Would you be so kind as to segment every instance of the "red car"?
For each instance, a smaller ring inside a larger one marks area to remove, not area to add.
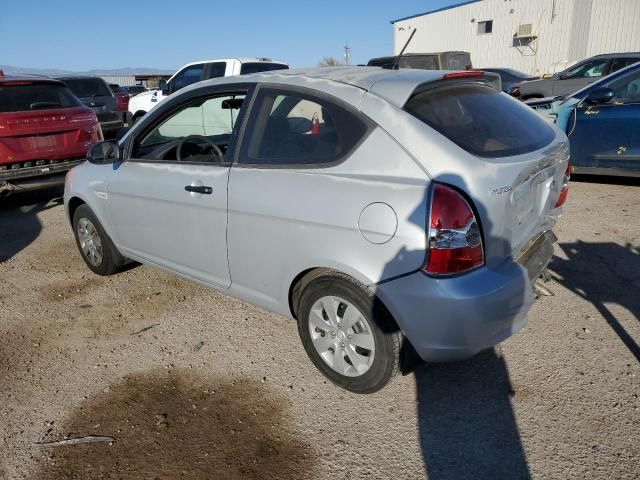
[[[67,170],[84,161],[87,151],[92,144],[103,140],[103,135],[95,113],[79,101],[62,82],[44,77],[23,75],[17,76],[4,75],[0,69],[0,196],[4,196],[14,191],[24,191],[64,184],[64,177]]]

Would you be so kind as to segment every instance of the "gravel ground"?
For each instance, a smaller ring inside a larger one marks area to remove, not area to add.
[[[51,193],[11,198],[0,203],[0,478],[59,479],[117,478],[132,479],[418,478],[443,479],[484,478],[576,478],[637,479],[640,475],[640,182],[574,181],[565,213],[556,229],[559,239],[548,288],[554,295],[541,298],[532,309],[526,329],[497,348],[456,364],[423,366],[374,395],[356,396],[331,385],[315,370],[299,343],[295,323],[143,265],[106,279],[95,276],[82,264],[60,203]],[[36,444],[70,436],[105,435],[114,437],[116,442],[52,447]]]

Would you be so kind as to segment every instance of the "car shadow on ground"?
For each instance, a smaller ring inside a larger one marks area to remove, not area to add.
[[[421,365],[415,371],[417,420],[421,453],[425,471],[430,480],[495,479],[531,479],[529,469],[511,402],[513,391],[507,365],[497,349],[488,349],[465,361],[451,363]],[[465,324],[465,317],[439,301],[438,305],[425,304],[421,322],[448,322],[442,329],[449,333],[440,334],[437,329],[423,329],[423,336],[429,336],[434,330],[439,337],[415,339],[427,345],[448,345],[452,348],[468,343],[478,346],[489,341],[485,338],[472,338],[474,328]],[[474,197],[476,213],[482,220],[484,245],[490,245],[491,254],[501,258],[510,257],[511,245],[509,240],[496,235],[485,205]],[[504,308],[516,317],[533,297],[526,274],[522,271],[522,276],[513,276],[513,293],[503,299]],[[428,232],[426,205],[430,205],[430,192],[426,191],[422,200],[407,220]],[[462,192],[469,192],[462,178],[454,174],[445,174],[433,180],[455,186]],[[495,295],[501,295],[502,288],[498,284],[476,285],[472,290],[464,292],[466,296],[485,295],[488,289],[495,288]],[[430,288],[453,292],[449,302],[456,302],[457,288],[445,285],[446,280],[433,279]],[[403,249],[385,266],[390,272],[394,261],[401,260],[411,254]],[[491,329],[492,317],[481,320]],[[492,277],[479,277],[492,283]]]
[[[563,243],[559,245],[567,258],[554,257],[549,267],[552,277],[559,283],[579,296],[592,303],[614,332],[640,363],[640,344],[629,333],[606,304],[617,304],[627,309],[640,322],[640,245],[628,244],[624,246],[613,242],[593,243],[578,241],[573,243]]]
[[[63,189],[61,187],[39,191],[14,194],[8,197],[0,198],[0,263],[8,260],[32,243],[39,235],[42,229],[42,225],[37,216],[38,213],[48,209],[62,204]]]
[[[512,388],[506,363],[496,350],[492,349],[483,352],[466,361],[447,364],[433,364],[420,367],[415,372],[417,392],[417,407],[419,415],[419,440],[426,472],[430,480],[493,479],[531,479],[510,398],[516,393]]]

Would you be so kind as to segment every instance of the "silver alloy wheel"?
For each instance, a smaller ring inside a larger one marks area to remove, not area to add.
[[[97,267],[102,263],[103,255],[102,241],[95,227],[91,221],[85,217],[82,217],[78,222],[77,231],[78,229],[78,238],[82,252],[85,257],[93,266]]]
[[[375,344],[373,332],[365,316],[351,303],[339,297],[331,296],[325,296],[316,301],[311,308],[308,321],[312,342],[317,352],[328,365],[339,374],[351,377],[360,376],[367,372],[373,363],[375,354]]]

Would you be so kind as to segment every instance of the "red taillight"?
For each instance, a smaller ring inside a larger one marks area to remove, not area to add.
[[[567,198],[571,171],[570,167],[570,163],[568,161],[567,165],[560,194],[556,204],[555,208],[561,207],[565,202]]]
[[[485,75],[485,72],[481,71],[462,71],[460,72],[454,72],[446,74],[441,78],[446,79],[450,79],[470,77],[480,77]]]
[[[429,243],[428,262],[424,269],[430,275],[448,275],[464,272],[484,264],[484,255],[480,230],[477,220],[470,206],[462,195],[453,188],[440,184],[435,184],[432,195],[429,223]]]

